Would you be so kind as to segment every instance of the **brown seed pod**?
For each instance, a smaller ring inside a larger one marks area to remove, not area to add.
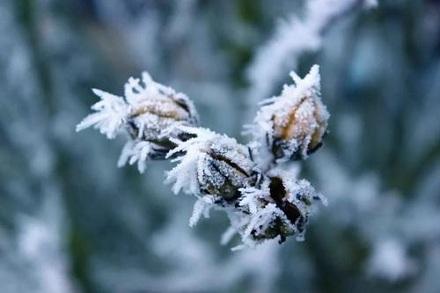
[[[322,141],[327,129],[329,114],[320,97],[320,79],[318,66],[314,66],[309,73],[302,79],[293,73],[291,74],[295,84],[289,85],[285,85],[280,96],[269,99],[257,114],[252,132],[255,141],[264,141],[259,145],[265,145],[273,155],[276,161],[282,161],[303,159],[315,151],[322,145]]]
[[[306,96],[301,99],[287,111],[281,114],[275,113],[272,120],[273,126],[273,142],[272,149],[275,156],[278,159],[285,157],[292,159],[301,159],[314,152],[322,145],[322,141],[327,129],[327,124],[328,114],[326,109],[321,100],[310,96]]]
[[[229,141],[224,141],[225,143],[213,142],[200,159],[198,166],[198,181],[200,188],[201,194],[220,195],[223,200],[230,201],[236,199],[240,196],[239,189],[250,185],[256,178],[254,170],[254,164],[250,158],[246,148],[240,144]]]
[[[146,87],[141,87],[138,79],[130,79],[126,85],[125,90],[125,96],[130,105],[130,112],[127,119],[127,129],[133,139],[152,142],[160,152],[155,153],[155,159],[163,159],[168,151],[177,145],[171,141],[173,138],[186,139],[185,134],[178,130],[177,126],[196,126],[198,122],[198,116],[192,101],[185,95],[180,93],[176,93],[173,89],[166,87],[153,81],[149,75],[143,74],[143,82]]]
[[[258,217],[251,222],[258,223],[251,227],[250,236],[253,241],[260,241],[279,237],[279,243],[284,242],[288,236],[296,235],[298,239],[302,239],[304,233],[308,222],[310,207],[314,201],[319,201],[323,199],[320,197],[306,180],[294,181],[287,180],[281,176],[273,176],[268,178],[269,182],[269,193],[268,197],[264,199],[265,202],[258,212],[256,212],[250,217]]]
[[[250,186],[257,179],[257,173],[255,170],[255,164],[251,159],[246,146],[239,144],[236,140],[226,136],[215,133],[206,129],[198,128],[181,127],[180,129],[188,135],[193,135],[188,140],[179,142],[177,147],[171,151],[168,155],[181,154],[175,160],[181,162],[175,168],[168,173],[168,181],[174,182],[173,190],[176,194],[181,190],[199,195],[208,195],[213,196],[217,204],[231,205],[240,195],[239,189]]]

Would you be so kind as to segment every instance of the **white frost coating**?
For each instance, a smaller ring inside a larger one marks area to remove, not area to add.
[[[269,181],[266,177],[265,179],[261,184],[260,188],[253,187],[249,187],[240,189],[242,196],[239,202],[239,205],[247,209],[252,214],[257,213],[259,209],[263,208],[263,204],[261,200],[269,200],[270,196]]]
[[[242,195],[239,201],[239,205],[246,212],[238,214],[234,209],[226,209],[232,226],[225,232],[222,238],[222,244],[229,242],[233,235],[237,233],[241,235],[242,244],[233,248],[233,250],[239,250],[248,247],[253,247],[268,240],[266,239],[256,240],[254,235],[264,235],[269,229],[273,228],[275,221],[280,221],[285,234],[295,234],[298,241],[303,240],[305,231],[305,223],[293,223],[287,218],[285,213],[274,203],[270,193],[269,185],[270,181],[269,178],[265,178],[260,187],[261,188],[250,187],[239,189]],[[286,195],[283,200],[292,204],[296,207],[305,220],[312,211],[314,201],[319,201],[326,205],[326,199],[321,194],[317,193],[308,181],[304,180],[297,180],[295,176],[283,170],[277,168],[271,170],[267,175],[281,178],[286,191]]]
[[[195,203],[193,208],[193,212],[191,216],[189,221],[189,225],[190,227],[194,227],[198,222],[202,216],[205,218],[209,218],[209,214],[210,210],[213,206],[213,198],[208,196],[206,196],[199,198]]]
[[[179,115],[191,114],[196,118],[196,111],[193,104],[185,94],[176,92],[175,90],[170,87],[161,84],[154,81],[148,72],[142,72],[142,81],[138,78],[130,77],[124,88],[124,92],[127,103],[133,106],[135,111],[147,107],[151,107],[156,111],[176,114]],[[173,113],[176,112],[181,112],[173,102],[185,102],[186,106],[188,106],[188,113]]]
[[[122,128],[126,121],[130,111],[130,108],[123,98],[97,89],[93,89],[94,93],[102,99],[90,108],[96,112],[89,115],[78,124],[75,131],[79,131],[93,126],[93,127],[97,129],[109,139],[114,138]]]
[[[138,171],[143,174],[146,168],[146,163],[149,158],[148,156],[152,148],[152,143],[145,141],[128,141],[124,146],[117,164],[119,168],[120,167],[124,167],[128,162],[131,166],[137,162]]]
[[[247,133],[251,134],[254,141],[252,145],[257,147],[256,152],[264,152],[267,147],[267,143],[272,144],[272,138],[281,135],[274,130],[277,128],[281,129],[290,128],[292,133],[292,138],[286,139],[286,156],[279,161],[288,159],[295,152],[300,151],[302,156],[306,159],[309,144],[311,143],[313,135],[323,136],[330,115],[321,100],[320,93],[320,80],[319,65],[314,65],[305,77],[301,79],[293,70],[290,75],[295,84],[289,85],[284,85],[281,95],[264,100],[261,104],[263,105],[258,112],[253,125],[248,126]],[[290,125],[292,117],[292,112],[294,112],[295,121],[295,125]],[[260,162],[261,166],[267,164],[266,162]],[[268,157],[261,155],[257,157]],[[268,167],[260,166],[264,169]]]
[[[321,197],[306,180],[296,180],[296,174],[274,168],[266,175],[279,177],[283,182],[286,194],[279,194],[279,202],[275,202],[269,186],[271,182],[270,178],[265,176],[254,181],[245,181],[251,174],[252,162],[243,155],[246,151],[245,147],[237,143],[235,139],[214,132],[207,129],[181,126],[182,131],[193,136],[186,141],[172,140],[178,146],[168,153],[166,157],[170,157],[181,154],[172,161],[178,162],[177,166],[168,173],[167,182],[173,184],[173,190],[176,194],[181,191],[195,195],[198,199],[194,206],[193,213],[189,223],[191,227],[195,225],[203,215],[207,216],[210,208],[214,207],[226,211],[232,225],[222,237],[222,243],[227,243],[234,234],[239,234],[243,245],[234,248],[234,250],[247,247],[253,247],[264,242],[269,239],[277,239],[282,241],[281,235],[286,236],[296,234],[297,240],[302,240],[308,218],[314,201],[323,201]],[[203,190],[203,186],[206,182],[206,177],[213,186],[223,187],[225,181],[242,183],[238,197],[231,202],[223,201],[223,197],[218,194],[206,194]],[[292,205],[294,220],[288,218],[281,206],[287,203]],[[237,168],[244,170],[248,175],[240,174],[234,182],[235,173],[230,171]],[[230,164],[224,164],[223,157],[227,159]],[[214,163],[217,168],[210,168]]]
[[[128,133],[131,137],[124,147],[118,162],[119,168],[127,163],[131,165],[137,162],[139,172],[143,173],[146,167],[146,162],[152,158],[164,156],[168,150],[164,145],[169,146],[168,138],[178,135],[176,128],[181,125],[197,125],[198,116],[194,106],[187,96],[159,83],[155,82],[147,72],[142,72],[142,79],[130,77],[124,88],[124,98],[94,88],[93,92],[102,99],[91,107],[95,112],[89,115],[77,125],[76,130],[79,131],[92,126],[111,139],[121,133]]]
[[[242,240],[245,244],[254,242],[250,236],[252,231],[256,231],[257,235],[258,234],[265,231],[273,222],[276,217],[280,217],[285,218],[284,214],[274,203],[269,203],[264,207],[252,214],[244,232],[242,235]],[[285,222],[289,222],[286,217]]]
[[[296,68],[299,57],[305,52],[318,50],[321,46],[323,31],[328,28],[332,21],[343,15],[348,11],[357,7],[371,7],[378,3],[374,0],[308,0],[304,18],[300,19],[296,16],[292,16],[288,21],[280,23],[273,35],[264,46],[260,47],[253,62],[247,72],[247,76],[251,84],[248,95],[249,105],[254,105],[271,94],[273,87],[281,78],[286,72],[286,68]]]
[[[196,135],[195,137],[183,142],[175,140],[175,142],[179,145],[167,154],[167,158],[171,157],[171,156],[180,152],[185,152],[185,156],[180,156],[172,161],[180,163],[170,171],[168,172],[166,182],[169,183],[173,183],[172,191],[176,194],[182,190],[187,193],[195,194],[195,195],[199,194],[198,171],[197,173],[198,165],[203,159],[204,153],[208,148],[212,140],[220,136],[217,134],[209,130],[201,128],[180,127],[188,133]]]
[[[236,140],[225,135],[221,135],[207,129],[201,128],[195,128],[180,126],[179,129],[188,134],[195,136],[185,141],[173,140],[178,146],[172,150],[167,154],[167,158],[180,153],[185,153],[172,161],[180,163],[168,173],[167,180],[168,183],[173,183],[173,192],[177,193],[182,190],[187,193],[198,195],[200,192],[199,184],[206,182],[207,177],[212,184],[220,186],[223,185],[226,176],[233,182],[239,182],[241,178],[238,174],[231,172],[231,167],[223,162],[218,162],[215,170],[210,167],[212,159],[212,153],[221,154],[229,159],[245,170],[252,169],[251,162],[242,156],[248,150],[242,145],[238,144]]]
[[[272,177],[278,177],[282,179],[284,188],[286,189],[287,197],[287,201],[294,204],[301,210],[303,214],[309,213],[310,209],[310,205],[315,201],[320,201],[326,207],[328,203],[326,197],[320,193],[316,191],[309,181],[302,179],[298,180],[295,176],[292,176],[291,172],[278,168],[274,168],[267,174]]]

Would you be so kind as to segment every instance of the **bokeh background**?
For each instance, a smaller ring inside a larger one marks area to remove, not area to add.
[[[373,1],[339,0],[326,7],[318,3],[327,1],[261,0],[212,1],[203,0],[0,0],[0,293],[29,292],[55,293],[78,292],[440,292],[440,1],[382,0],[376,8],[368,8]],[[183,195],[175,196],[162,183],[168,163],[154,162],[143,176],[133,168],[117,169],[116,164],[123,141],[108,141],[95,131],[74,132],[75,126],[89,111],[89,106],[98,99],[89,90],[95,87],[122,95],[125,80],[147,70],[159,81],[187,94],[195,101],[204,126],[239,138],[243,124],[251,122],[258,100],[278,94],[291,69],[303,76],[314,63],[321,65],[323,99],[331,112],[330,132],[322,149],[303,163],[302,175],[327,196],[330,204],[313,217],[304,242],[288,241],[281,246],[269,243],[258,248],[234,253],[218,242],[227,224],[225,214],[215,213],[192,230],[187,225],[194,199]],[[306,31],[316,24],[314,38]]]

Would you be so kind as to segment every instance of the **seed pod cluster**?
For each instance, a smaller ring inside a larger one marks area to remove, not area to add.
[[[109,138],[113,138],[120,133],[128,133],[129,139],[122,151],[118,166],[137,163],[140,173],[145,170],[146,162],[150,160],[170,159],[178,164],[168,173],[167,181],[172,184],[174,194],[182,191],[195,195],[198,199],[194,207],[193,215],[190,219],[190,226],[194,225],[201,216],[207,216],[210,208],[222,209],[227,213],[231,223],[230,231],[239,234],[243,243],[249,247],[267,240],[276,239],[281,243],[289,236],[295,235],[298,240],[302,238],[314,203],[323,199],[306,180],[296,180],[296,175],[286,162],[305,158],[319,147],[326,132],[329,115],[320,98],[319,75],[318,67],[314,66],[306,77],[302,79],[292,73],[295,85],[285,86],[280,96],[268,100],[258,113],[252,128],[253,141],[246,145],[240,144],[234,139],[197,126],[198,118],[194,105],[186,96],[156,82],[145,72],[141,79],[130,78],[125,87],[124,97],[119,97],[98,90],[94,92],[102,99],[91,108],[96,112],[86,117],[77,127],[77,131],[92,126]]]
[[[174,184],[173,190],[176,194],[181,190],[200,196],[199,204],[214,206],[235,213],[229,218],[236,218],[235,229],[242,237],[243,242],[249,244],[276,238],[282,243],[290,234],[301,238],[308,220],[310,209],[313,203],[321,200],[321,196],[317,194],[311,185],[305,180],[296,181],[280,170],[273,170],[265,174],[259,171],[248,150],[245,146],[238,143],[232,138],[199,128],[191,128],[183,127],[182,131],[194,136],[185,141],[177,142],[178,146],[167,155],[171,156],[175,153],[183,153],[174,160],[180,163],[168,173],[168,181]],[[192,226],[196,222],[193,217]],[[201,215],[200,211],[194,213]]]

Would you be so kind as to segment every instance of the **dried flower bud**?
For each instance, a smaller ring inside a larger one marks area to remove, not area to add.
[[[224,142],[218,144],[213,142],[199,163],[198,174],[198,181],[202,194],[220,195],[224,200],[230,200],[240,196],[239,189],[250,184],[255,179],[253,171],[254,164],[249,157],[245,147],[236,143]]]
[[[133,164],[137,161],[139,171],[144,172],[146,161],[152,159],[164,159],[167,153],[177,145],[171,141],[175,138],[188,139],[187,135],[179,130],[178,126],[196,126],[198,119],[197,113],[193,104],[186,95],[176,92],[171,88],[155,82],[146,71],[142,76],[142,85],[139,79],[130,78],[125,85],[125,97],[120,97],[95,89],[94,93],[102,99],[91,108],[96,111],[85,118],[77,127],[77,131],[93,126],[98,129],[110,139],[125,131],[129,134],[131,138],[124,147],[118,165],[122,166],[128,163]]]
[[[198,128],[192,129],[185,127],[180,128],[187,133],[195,136],[181,143],[167,155],[171,156],[175,153],[184,153],[184,155],[174,160],[180,162],[168,175],[168,180],[174,183],[174,192],[177,193],[182,189],[187,192],[202,195],[213,195],[220,201],[224,200],[227,202],[237,198],[240,194],[239,189],[250,185],[255,179],[254,164],[250,158],[246,147],[236,142],[236,140],[223,135],[219,135],[206,129]]]
[[[144,87],[141,86],[139,79],[130,78],[128,82],[125,86],[125,96],[127,101],[132,107],[127,119],[127,128],[134,139],[138,139],[151,142],[169,150],[175,147],[175,144],[171,142],[170,138],[181,135],[176,126],[180,125],[191,126],[196,126],[198,120],[196,111],[194,106],[187,96],[181,93],[176,93],[173,89],[164,86],[153,81],[147,73],[143,73],[143,79]]]
[[[311,69],[309,74],[302,79],[292,72],[291,76],[296,84],[288,86],[286,84],[280,96],[269,99],[266,103],[260,110],[255,120],[256,124],[253,130],[254,136],[256,140],[264,140],[270,149],[275,159],[280,160],[290,160],[303,159],[316,150],[322,145],[322,140],[326,132],[329,115],[326,108],[323,104],[320,97],[320,82],[319,67],[315,65]]]
[[[301,180],[297,181],[290,179],[279,170],[276,175],[267,178],[260,189],[250,188],[242,191],[244,195],[239,205],[246,207],[243,217],[248,219],[245,221],[235,221],[242,224],[236,229],[242,236],[244,243],[252,243],[270,239],[279,238],[280,243],[285,241],[288,236],[296,235],[297,239],[301,240],[304,234],[309,215],[313,202],[322,200],[325,204],[325,199],[319,194],[314,189],[307,180]]]

